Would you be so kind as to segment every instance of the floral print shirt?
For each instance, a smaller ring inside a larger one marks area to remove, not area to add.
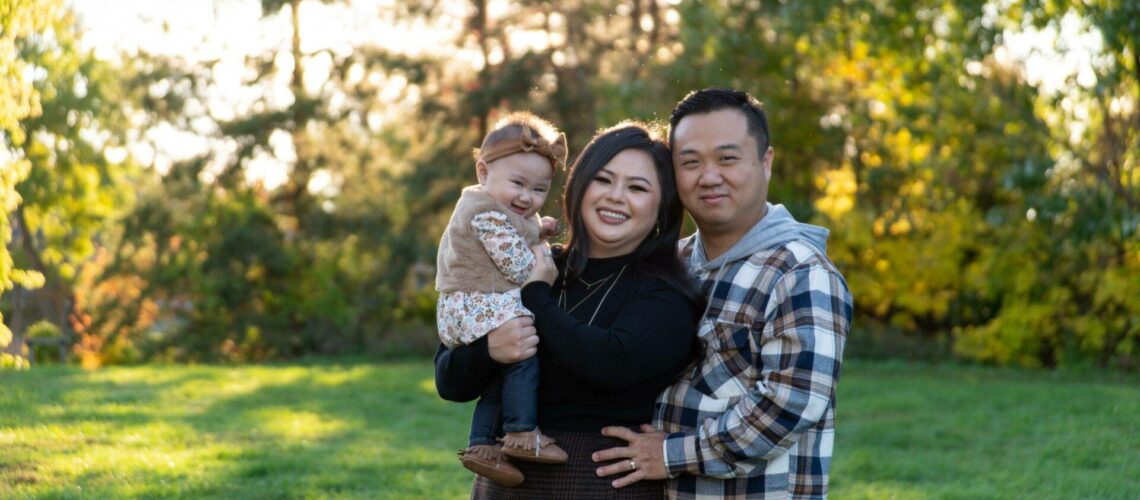
[[[508,290],[488,290],[476,292],[453,291],[441,293],[437,306],[437,325],[442,342],[450,348],[471,343],[510,319],[520,316],[534,316],[522,305],[519,288],[515,287]],[[534,264],[534,255],[523,237],[510,223],[506,215],[494,210],[475,214],[470,223],[473,232],[496,266],[511,282],[521,285],[529,276]]]

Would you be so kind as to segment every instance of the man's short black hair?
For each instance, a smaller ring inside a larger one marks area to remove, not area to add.
[[[757,142],[759,157],[763,157],[770,145],[770,138],[767,117],[758,100],[745,92],[726,88],[708,88],[691,92],[682,99],[675,107],[670,117],[670,129],[669,138],[671,148],[674,144],[674,133],[679,122],[685,117],[690,115],[710,113],[724,109],[735,109],[740,111],[745,115],[748,126],[748,132]]]

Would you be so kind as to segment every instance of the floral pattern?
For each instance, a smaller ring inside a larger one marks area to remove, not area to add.
[[[466,292],[458,291],[441,293],[437,307],[437,325],[441,339],[449,348],[471,343],[510,319],[521,316],[534,316],[521,303],[520,291],[516,288],[507,292],[498,293],[482,292]]]
[[[443,343],[449,347],[469,344],[510,319],[521,316],[534,316],[522,304],[519,288],[509,290],[468,292],[460,291],[442,292],[437,303],[437,328]],[[476,237],[481,243],[496,266],[511,282],[521,285],[529,275],[534,263],[534,255],[525,240],[502,213],[491,211],[475,215],[470,224]]]
[[[494,264],[509,280],[521,286],[529,276],[534,263],[534,256],[525,239],[513,226],[505,214],[493,211],[478,213],[472,218],[471,227]],[[493,289],[488,292],[498,292]]]

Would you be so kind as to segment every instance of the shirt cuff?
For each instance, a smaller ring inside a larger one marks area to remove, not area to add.
[[[662,441],[662,455],[665,466],[665,469],[668,479],[674,479],[678,476],[671,471],[670,471],[668,466],[669,462],[668,451],[668,439]]]
[[[683,473],[698,475],[701,473],[701,459],[698,444],[698,438],[697,434],[675,433],[670,433],[664,441],[664,455],[666,470],[670,477]]]

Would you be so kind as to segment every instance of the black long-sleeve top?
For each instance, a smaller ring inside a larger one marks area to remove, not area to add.
[[[540,340],[538,353],[541,371],[538,400],[538,421],[540,428],[594,433],[608,425],[633,426],[651,421],[655,399],[659,393],[673,382],[687,363],[695,334],[695,305],[684,293],[660,279],[641,275],[633,266],[629,256],[604,259],[590,259],[581,278],[562,279],[565,259],[555,259],[561,274],[553,286],[541,282],[528,284],[522,291],[523,304],[535,314],[535,324]],[[444,399],[461,402],[476,399],[500,365],[489,357],[486,336],[471,344],[451,349],[441,345],[435,357],[437,390]],[[585,284],[596,282],[608,276],[608,280],[588,289]],[[558,302],[564,290],[563,305]]]

